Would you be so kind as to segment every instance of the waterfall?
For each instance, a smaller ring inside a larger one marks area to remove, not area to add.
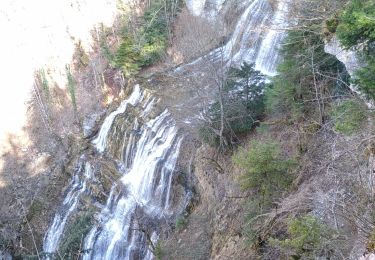
[[[98,157],[104,152],[110,161],[113,155],[108,148],[108,144],[114,142],[123,142],[120,146],[122,151],[121,160],[121,167],[117,170],[122,176],[118,181],[114,182],[107,200],[101,211],[96,216],[97,222],[85,237],[83,246],[88,252],[82,259],[132,259],[137,256],[143,259],[151,259],[153,255],[148,247],[147,237],[157,240],[157,227],[147,227],[150,236],[139,230],[145,230],[149,222],[155,221],[171,214],[171,204],[170,199],[173,173],[177,161],[182,140],[174,120],[167,109],[152,119],[148,119],[151,112],[155,110],[156,99],[141,89],[139,85],[135,85],[131,95],[113,112],[108,115],[105,119],[97,136],[92,143],[99,152]],[[79,203],[80,195],[86,191],[87,180],[93,178],[92,167],[85,157],[81,155],[76,172],[68,188],[67,194],[60,209],[55,216],[53,222],[45,236],[43,250],[47,253],[54,253],[58,248],[67,222]],[[127,110],[129,113],[131,104],[133,113],[138,113],[138,117],[123,121],[118,121],[122,118],[127,118]],[[115,124],[125,124],[130,124],[124,128],[115,128]]]
[[[130,104],[134,106],[139,102],[142,97],[142,93],[138,84],[134,88],[133,92],[128,99],[124,100],[118,108],[107,117],[103,123],[98,135],[93,141],[93,143],[99,152],[103,152],[105,150],[107,139],[107,137],[111,127],[114,120],[117,115],[122,114],[126,111],[128,104]]]
[[[197,16],[201,15],[204,9],[205,4],[206,0],[187,0],[186,3],[187,6],[190,11],[193,15]]]
[[[67,195],[66,195],[61,207],[54,217],[52,224],[48,230],[45,236],[43,246],[43,251],[47,253],[55,253],[58,247],[65,226],[68,219],[72,212],[76,209],[79,199],[80,195],[86,191],[87,187],[87,181],[93,177],[92,168],[89,162],[84,162],[82,157],[81,160],[75,173],[70,184],[69,185]]]
[[[256,69],[261,71],[263,74],[271,76],[275,74],[275,69],[279,59],[278,51],[285,34],[279,30],[285,27],[286,23],[286,16],[288,11],[287,4],[282,1],[279,2],[277,10],[273,10],[271,6],[267,0],[252,0],[248,5],[240,17],[230,38],[226,44],[215,49],[209,53],[187,64],[179,66],[175,71],[180,72],[196,67],[200,70],[208,64],[204,63],[213,63],[224,62],[225,66],[234,66],[242,64],[244,62],[256,64]]]
[[[84,256],[84,259],[133,259],[137,254],[136,258],[145,259],[150,256],[145,235],[139,229],[145,229],[142,222],[146,219],[157,219],[168,213],[171,181],[172,176],[179,152],[182,140],[178,135],[176,126],[167,109],[157,117],[144,124],[139,130],[139,138],[135,146],[131,146],[131,149],[126,149],[126,153],[125,158],[132,158],[121,180],[121,191],[116,194],[112,191],[107,201],[106,206],[99,215],[99,225],[92,228],[85,240],[84,247],[89,253]],[[143,213],[135,213],[140,210]]]
[[[288,7],[286,1],[279,1],[278,8],[275,15],[272,21],[271,27],[264,38],[261,45],[257,56],[255,62],[255,69],[263,72],[264,74],[272,76],[276,75],[276,67],[278,63],[279,59],[279,50],[282,42],[287,34],[283,30],[288,24],[287,13],[288,15]]]
[[[216,17],[221,9],[225,1],[226,0],[186,0],[186,5],[190,12],[195,16],[203,16],[207,18],[212,19]],[[205,6],[208,6],[209,10],[205,10]]]

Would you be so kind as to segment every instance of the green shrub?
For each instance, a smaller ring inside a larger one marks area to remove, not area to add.
[[[34,199],[30,207],[26,216],[26,219],[29,221],[31,221],[35,216],[39,216],[43,211],[45,208],[45,207],[42,202],[36,199]]]
[[[155,1],[148,10],[144,13],[144,24],[142,28],[141,33],[143,36],[143,41],[144,41],[140,50],[142,65],[148,65],[152,64],[158,60],[162,55],[167,47],[167,43],[168,31],[167,32],[168,24],[165,15],[163,12],[163,2]]]
[[[345,8],[340,17],[340,23],[337,29],[337,33],[338,37],[343,45],[348,48],[356,45],[362,43],[375,41],[375,2],[372,0],[352,0]]]
[[[359,101],[355,100],[345,100],[335,105],[332,110],[331,115],[334,121],[334,126],[335,130],[346,135],[351,135],[360,129],[364,122],[366,118],[366,111],[363,105]]]
[[[131,77],[138,73],[141,67],[150,65],[158,61],[163,56],[168,43],[168,20],[171,19],[170,15],[176,14],[170,9],[175,7],[175,3],[171,1],[164,1],[158,0],[152,2],[149,8],[145,12],[141,20],[141,25],[135,34],[128,33],[126,28],[119,47],[114,56],[111,53],[107,45],[103,45],[102,48],[106,56],[111,60],[113,59],[115,67],[121,68],[127,77]]]
[[[83,240],[90,230],[92,226],[92,222],[93,212],[87,212],[73,221],[68,227],[65,232],[61,244],[60,242],[59,252],[61,256],[65,259],[77,259],[81,254],[80,250],[82,249],[81,246]]]
[[[271,197],[274,193],[278,193],[287,187],[291,182],[292,178],[290,172],[295,164],[294,160],[285,158],[282,156],[280,144],[272,141],[251,141],[248,149],[240,149],[233,157],[234,163],[246,172],[240,178],[240,184],[243,189],[252,189],[257,188],[259,192],[264,198]]]
[[[358,87],[360,91],[366,95],[370,100],[375,100],[375,60],[374,56],[375,52],[374,48],[375,36],[375,2],[372,0],[352,0],[345,8],[340,17],[340,23],[337,29],[337,35],[341,43],[347,48],[349,48],[361,44],[361,49],[363,56],[363,64],[364,66],[355,73],[354,82]]]
[[[373,229],[370,234],[367,242],[366,248],[368,252],[375,252],[375,229]]]
[[[40,82],[42,86],[43,91],[46,98],[48,99],[50,95],[49,83],[47,79],[46,74],[44,69],[39,69],[37,73],[37,77]]]
[[[154,252],[153,252],[155,257],[156,257],[157,260],[162,260],[163,258],[164,253],[163,250],[161,242],[158,241],[155,246]]]
[[[116,53],[114,60],[116,67],[121,68],[124,73],[125,77],[130,77],[137,73],[138,73],[139,70],[141,65],[140,63],[141,57],[139,53],[135,48],[133,39],[129,37],[123,37],[120,45]]]
[[[185,227],[187,223],[187,219],[184,217],[180,217],[178,218],[177,218],[175,226],[177,230],[181,230]]]
[[[289,237],[281,240],[272,238],[269,239],[270,244],[279,248],[283,254],[283,255],[291,257],[294,259],[313,259],[317,257],[329,257],[332,253],[332,249],[329,245],[331,241],[335,237],[335,233],[331,230],[318,219],[311,215],[306,215],[299,218],[293,219],[288,222],[287,235]]]
[[[375,58],[371,57],[370,59],[370,57],[366,60],[367,64],[367,65],[362,68],[358,69],[355,73],[355,77],[354,82],[357,86],[359,90],[363,93],[370,99],[373,101],[375,100]]]
[[[72,74],[71,75],[70,66],[68,65],[66,65],[66,71],[68,83],[68,89],[71,100],[75,114],[77,111],[76,94],[76,83]]]
[[[331,33],[335,33],[339,24],[339,20],[338,17],[335,16],[334,18],[330,19],[325,22],[327,30]]]
[[[198,129],[198,131],[199,137],[202,142],[207,144],[213,147],[215,147],[219,146],[219,140],[218,136],[214,131],[213,129],[206,125],[204,125]]]

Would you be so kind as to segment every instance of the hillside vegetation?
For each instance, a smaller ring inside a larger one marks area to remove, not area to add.
[[[169,97],[174,105],[163,105],[172,111],[190,112],[190,104],[177,95],[184,91],[203,111],[199,116],[200,123],[187,130],[186,141],[190,146],[182,150],[172,184],[179,188],[177,197],[185,188],[192,192],[186,200],[186,209],[174,219],[167,217],[156,244],[147,236],[148,242],[155,259],[356,259],[363,254],[375,253],[375,137],[373,105],[375,101],[375,4],[373,0],[290,0],[290,19],[297,22],[286,30],[287,34],[280,50],[282,58],[275,77],[268,77],[256,70],[254,64],[244,63],[237,66],[231,64],[226,70],[212,66],[210,71],[198,70],[195,80],[176,73],[169,60],[185,61],[199,55],[225,41],[225,33],[202,19],[189,16],[182,1],[174,0],[141,1],[133,13],[122,13],[113,28],[98,27],[93,32],[95,40],[94,53],[87,53],[78,42],[72,64],[66,66],[66,89],[60,89],[48,75],[48,70],[41,69],[35,72],[36,85],[33,101],[30,105],[28,132],[32,138],[32,148],[36,154],[43,154],[46,171],[40,176],[33,177],[27,185],[30,192],[15,192],[7,186],[6,195],[12,198],[14,192],[16,204],[21,206],[16,218],[10,214],[8,223],[0,225],[0,254],[6,251],[21,259],[37,259],[44,254],[41,250],[44,235],[74,169],[73,165],[82,152],[91,150],[89,142],[98,129],[84,135],[84,126],[90,115],[94,115],[93,123],[97,128],[103,117],[105,108],[112,112],[134,83],[139,82],[158,98]],[[95,213],[83,205],[93,198],[86,198],[74,217],[69,220],[61,242],[59,254],[52,256],[61,259],[77,259],[85,253],[81,248],[83,239],[97,219]],[[344,65],[334,56],[324,51],[325,43],[336,36],[343,47],[357,51],[362,66],[351,78]],[[17,176],[33,167],[33,158],[14,144],[3,169]],[[104,170],[96,181],[101,182],[96,196],[105,201],[115,176],[106,180]],[[190,37],[202,42],[185,45],[183,32],[188,32]],[[229,28],[239,10],[228,9],[231,17],[225,17]],[[202,94],[207,82],[212,83],[209,98]],[[351,85],[356,87],[365,97],[352,92]],[[189,21],[198,27],[196,32],[189,27]],[[178,54],[176,45],[187,47]]]
[[[365,102],[374,102],[375,74],[374,68],[375,46],[375,3],[371,1],[352,0],[348,1],[312,1],[304,0],[291,3],[291,16],[297,17],[298,25],[289,30],[281,50],[283,58],[278,68],[278,75],[271,78],[265,85],[263,76],[254,70],[252,64],[245,64],[237,69],[230,69],[224,79],[222,95],[210,107],[206,124],[200,129],[202,141],[222,153],[213,156],[220,169],[211,171],[212,176],[198,182],[201,187],[201,192],[217,203],[216,207],[205,201],[197,209],[200,215],[221,215],[212,219],[206,232],[212,235],[211,256],[230,260],[229,253],[241,259],[355,259],[365,253],[375,253],[374,241],[375,223],[373,175],[374,142],[373,111]],[[324,52],[325,42],[331,39],[336,34],[343,48],[355,49],[363,65],[351,79],[344,65],[333,56]],[[225,195],[223,200],[216,192],[205,191],[210,185],[231,191],[238,185],[243,195]],[[189,226],[196,229],[198,213],[194,213],[186,220],[188,232],[195,233]],[[354,84],[368,99],[363,99],[351,91],[350,84]],[[206,170],[210,164],[197,159],[199,166]],[[188,246],[199,245],[181,235]],[[240,218],[231,215],[236,208],[242,214]],[[204,213],[203,207],[213,207],[211,213]],[[228,165],[227,157],[231,154],[233,167]],[[219,229],[223,225],[230,227],[226,233]],[[169,240],[165,246],[179,247]],[[241,242],[242,236],[248,249],[243,249]],[[222,183],[231,179],[234,184]],[[245,98],[250,93],[251,99]]]

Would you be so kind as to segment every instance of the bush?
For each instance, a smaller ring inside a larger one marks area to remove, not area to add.
[[[339,24],[339,20],[338,17],[335,16],[334,18],[330,19],[325,22],[327,30],[331,33],[335,33]]]
[[[364,107],[359,101],[355,100],[346,100],[339,103],[334,106],[331,113],[334,120],[334,126],[335,130],[346,135],[351,135],[360,129],[364,122],[366,118],[366,112]]]
[[[177,218],[175,226],[177,230],[181,230],[186,226],[187,222],[186,218],[184,217],[180,217],[178,218]]]
[[[139,71],[141,65],[140,61],[141,57],[139,53],[135,48],[133,39],[129,37],[123,37],[120,45],[117,51],[114,59],[114,63],[116,67],[121,68],[124,73],[125,77],[130,77],[135,74]]]
[[[143,36],[143,42],[141,45],[140,52],[142,65],[149,65],[157,61],[161,57],[165,50],[167,46],[168,29],[168,24],[165,16],[162,9],[164,3],[155,1],[148,10],[144,13],[144,24],[140,32]]]
[[[68,85],[69,94],[71,99],[72,104],[75,114],[77,113],[76,93],[76,82],[71,72],[70,67],[69,65],[66,65],[66,70]]]
[[[337,33],[338,37],[343,45],[348,48],[356,45],[362,43],[375,41],[375,2],[372,0],[352,0],[346,7],[340,17],[341,21],[337,29]]]
[[[269,240],[270,244],[279,248],[282,254],[293,259],[314,259],[317,257],[329,257],[333,250],[330,246],[330,242],[335,236],[334,232],[331,230],[318,219],[311,215],[306,215],[299,218],[293,219],[289,221],[287,231],[288,238],[282,239],[282,240],[271,238]]]
[[[375,252],[375,229],[373,230],[372,230],[369,236],[367,243],[366,248],[368,252]]]
[[[264,199],[270,198],[274,194],[279,192],[286,188],[291,182],[291,176],[290,172],[295,164],[294,160],[288,159],[282,156],[280,145],[278,143],[271,141],[251,141],[249,149],[240,149],[233,157],[234,163],[246,172],[240,178],[240,184],[243,189],[252,189],[257,188],[257,189]]]
[[[375,52],[375,2],[372,0],[352,0],[345,8],[340,17],[340,23],[337,29],[337,35],[341,43],[347,48],[353,47],[360,44],[363,51],[364,66],[355,73],[354,82],[358,87],[360,91],[366,95],[370,100],[375,100],[375,60],[374,56]]]
[[[251,196],[251,200],[247,203],[246,218],[246,224],[244,228],[244,233],[251,245],[255,245],[259,243],[261,239],[258,226],[262,226],[265,214],[272,206],[274,199],[280,199],[282,192],[291,184],[292,178],[291,171],[295,165],[295,161],[282,156],[280,145],[272,141],[252,141],[248,149],[242,149],[233,155],[233,162],[246,172],[239,179],[242,189],[252,189],[255,193]]]
[[[65,259],[75,259],[83,253],[80,252],[81,246],[83,240],[90,230],[92,226],[92,222],[93,212],[87,212],[73,221],[68,227],[64,233],[64,236],[60,245],[59,250],[61,256]]]
[[[354,82],[357,86],[359,90],[363,93],[370,99],[374,101],[375,99],[375,58],[371,58],[369,57],[367,61],[367,66],[364,67],[360,69],[355,72],[355,77]]]
[[[156,257],[157,260],[162,260],[163,258],[164,253],[163,250],[162,246],[160,242],[157,242],[155,246],[154,252],[153,252],[155,257]]]
[[[130,77],[138,73],[141,67],[150,65],[158,61],[163,55],[167,47],[168,39],[168,20],[172,18],[169,16],[175,13],[170,9],[175,7],[172,1],[152,1],[151,5],[145,12],[142,18],[142,25],[137,30],[135,34],[128,33],[126,28],[120,45],[114,56],[114,66],[120,68],[124,71],[125,76]],[[104,52],[108,57],[112,59],[111,53],[106,45],[104,45]]]

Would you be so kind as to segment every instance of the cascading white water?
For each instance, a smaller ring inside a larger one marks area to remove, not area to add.
[[[246,10],[243,16],[247,15],[239,21],[236,27],[235,34],[236,38],[230,41],[231,47],[232,52],[236,44],[235,41],[239,42],[239,49],[233,56],[233,52],[228,58],[232,57],[232,62],[239,64],[246,60],[253,61],[256,54],[262,41],[262,33],[268,22],[272,14],[272,10],[268,2],[264,0],[254,0],[249,6]],[[241,32],[241,28],[244,28],[241,36],[239,32]]]
[[[67,194],[60,209],[56,214],[53,220],[52,224],[48,230],[45,236],[43,246],[43,251],[46,253],[55,253],[58,247],[65,226],[68,219],[72,212],[76,209],[79,199],[80,195],[86,191],[87,187],[87,181],[93,177],[92,168],[89,162],[85,163],[81,162],[69,186]],[[84,170],[83,176],[81,175]]]
[[[176,163],[182,138],[178,138],[176,125],[166,109],[161,115],[145,124],[139,129],[140,135],[139,139],[135,146],[130,149],[126,149],[126,153],[125,158],[132,157],[132,160],[128,166],[124,175],[121,179],[123,190],[121,194],[115,196],[112,191],[107,202],[106,207],[101,212],[99,218],[100,220],[99,227],[94,226],[85,240],[84,249],[90,252],[84,256],[84,259],[133,259],[135,253],[141,259],[146,259],[152,255],[148,252],[147,243],[138,244],[146,235],[139,231],[139,221],[135,215],[136,209],[141,209],[148,218],[158,218],[163,214],[167,214],[169,203],[170,190],[172,173]]]
[[[133,92],[130,97],[122,102],[118,109],[111,113],[104,121],[98,135],[93,141],[93,143],[99,152],[103,152],[105,150],[107,139],[108,133],[116,116],[125,112],[128,105],[129,104],[133,105],[134,106],[139,102],[142,97],[142,93],[138,84],[134,88]]]
[[[218,13],[222,8],[223,4],[226,0],[186,0],[186,5],[190,12],[195,16],[201,16],[210,19],[214,19],[218,14]],[[209,10],[205,10],[205,6],[207,6]]]
[[[239,65],[244,62],[256,64],[256,69],[260,70],[263,74],[271,76],[275,74],[275,70],[278,60],[278,49],[285,35],[279,30],[285,27],[286,21],[286,15],[288,11],[287,4],[283,1],[279,2],[277,10],[273,10],[271,6],[267,0],[252,0],[249,4],[241,16],[236,25],[235,30],[226,44],[195,60],[179,67],[174,71],[180,72],[187,68],[196,67],[201,70],[205,63],[212,63],[221,62],[227,66],[232,66]]]
[[[187,6],[190,11],[193,15],[197,16],[201,15],[204,9],[204,8],[206,1],[207,0],[187,0],[186,3]]]
[[[255,61],[255,69],[263,72],[264,74],[272,76],[276,75],[276,67],[278,63],[279,57],[279,51],[281,44],[284,39],[286,35],[285,28],[288,24],[287,13],[288,15],[288,7],[286,1],[279,1],[278,8],[272,20],[272,24],[270,29],[265,36],[259,49],[259,51]],[[244,60],[246,61],[246,56]]]
[[[123,153],[121,157],[122,163],[120,171],[123,175],[119,182],[114,183],[106,203],[102,210],[97,217],[98,222],[87,235],[84,241],[84,247],[88,252],[82,259],[133,259],[135,253],[143,259],[151,259],[153,255],[149,249],[144,233],[139,231],[140,220],[136,220],[135,212],[141,210],[143,215],[143,219],[158,219],[170,213],[170,197],[172,181],[172,176],[177,160],[182,139],[178,134],[178,130],[168,110],[146,123],[142,123],[148,116],[155,106],[156,99],[144,92],[136,85],[130,97],[121,103],[120,107],[106,118],[94,142],[95,148],[100,152],[106,151],[107,143],[115,141],[108,137],[117,136],[125,142],[121,145]],[[80,195],[86,191],[86,181],[92,177],[92,168],[89,162],[84,162],[84,156],[80,160],[80,166],[73,178],[62,206],[55,216],[53,222],[45,236],[43,250],[47,253],[53,253],[57,250],[66,224],[71,214],[77,207]],[[125,114],[128,105],[136,106],[141,103],[139,117],[134,120],[131,127],[121,134],[125,136],[126,132],[130,133],[127,138],[121,137],[113,126],[116,121],[117,115]],[[155,229],[151,234],[151,238],[156,240],[158,236]]]

